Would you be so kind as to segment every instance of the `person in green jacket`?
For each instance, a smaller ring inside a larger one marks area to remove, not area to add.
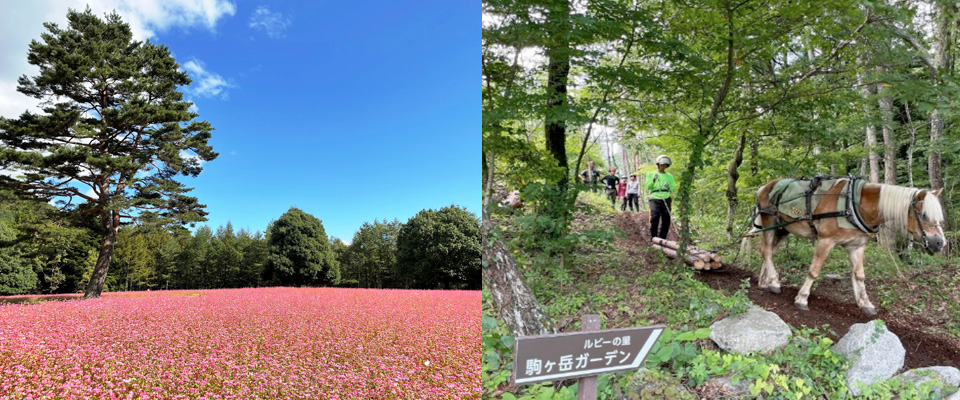
[[[673,175],[666,172],[666,170],[672,163],[669,157],[665,155],[661,155],[656,158],[656,162],[658,171],[654,172],[650,172],[646,174],[644,188],[650,193],[649,197],[650,213],[650,236],[666,239],[670,225],[670,218],[672,202],[671,194],[676,188],[676,183]]]

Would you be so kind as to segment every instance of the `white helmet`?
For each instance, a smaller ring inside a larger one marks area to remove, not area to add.
[[[664,155],[659,155],[656,159],[656,164],[659,165],[663,164],[668,165],[672,165],[671,159],[668,156]]]

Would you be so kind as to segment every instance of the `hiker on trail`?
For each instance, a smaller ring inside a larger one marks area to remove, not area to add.
[[[580,173],[581,179],[584,184],[590,185],[590,191],[595,192],[598,181],[600,177],[600,173],[595,167],[595,163],[592,161],[588,161],[588,168]]]
[[[620,210],[625,211],[627,206],[626,193],[626,187],[627,185],[626,176],[621,176],[620,181],[617,187],[617,196],[621,203]]]
[[[630,212],[634,211],[635,206],[638,213],[640,210],[639,205],[639,201],[640,183],[637,179],[637,177],[635,174],[631,174],[628,181],[626,183],[626,196],[625,203],[629,205]]]
[[[671,192],[676,189],[676,183],[673,175],[666,173],[666,169],[672,164],[670,158],[664,155],[656,157],[657,171],[647,173],[645,179],[644,188],[650,192],[649,198],[650,212],[650,231],[651,237],[659,237],[666,240],[670,225],[670,217],[672,201]]]
[[[615,167],[609,169],[609,174],[600,179],[601,183],[605,184],[605,194],[610,200],[613,208],[616,209],[617,191],[617,187],[620,181],[620,180],[615,174],[617,169]]]

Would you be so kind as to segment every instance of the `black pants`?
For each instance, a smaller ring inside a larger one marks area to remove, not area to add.
[[[638,212],[640,211],[639,204],[639,197],[637,193],[631,193],[626,195],[625,201],[631,211],[634,211],[634,206]]]
[[[650,231],[651,237],[658,237],[666,240],[670,225],[670,214],[672,202],[671,198],[664,200],[657,200],[653,199],[649,200],[650,210]]]

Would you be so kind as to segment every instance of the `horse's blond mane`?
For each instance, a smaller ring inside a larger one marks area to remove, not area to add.
[[[896,230],[906,231],[911,204],[914,198],[921,189],[882,184],[881,183],[880,198],[878,205],[878,210],[888,226]],[[929,192],[924,198],[923,209],[925,214],[929,220],[940,222],[944,221],[944,213],[939,201]]]
[[[929,220],[941,223],[945,222],[945,214],[940,201],[929,190],[924,199],[923,206],[923,212]]]

